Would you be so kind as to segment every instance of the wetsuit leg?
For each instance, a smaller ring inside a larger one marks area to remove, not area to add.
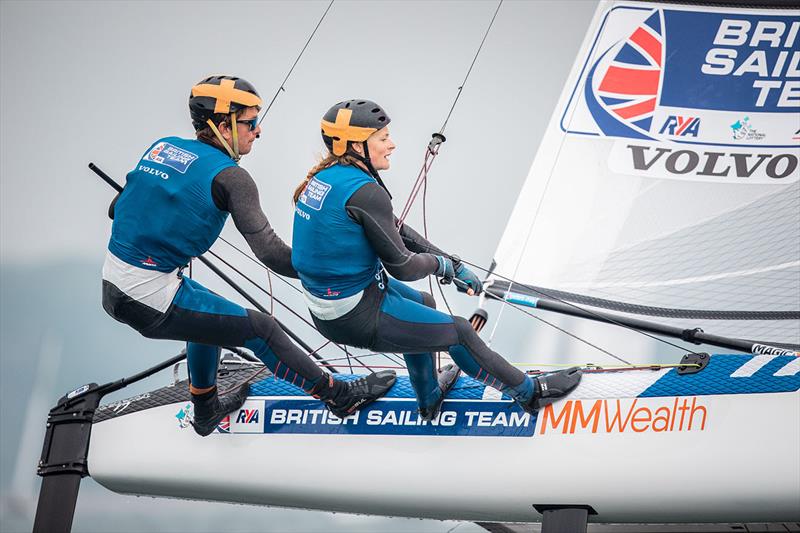
[[[187,345],[187,359],[190,383],[196,388],[201,389],[212,387],[215,383],[221,349],[217,346],[188,342]]]
[[[190,349],[197,350],[197,345],[220,346],[243,346],[253,351],[276,376],[298,386],[307,392],[311,391],[324,374],[301,349],[295,346],[271,316],[265,313],[246,309],[211,292],[195,281],[185,277],[181,286],[163,320],[148,328],[140,330],[144,337],[188,341]],[[189,372],[193,379],[213,378],[209,368],[208,349],[200,348],[199,354],[205,353],[205,357],[189,358],[190,368]],[[208,386],[214,385],[215,379],[210,379]]]
[[[487,347],[464,318],[451,316],[404,297],[397,291],[389,287],[380,306],[376,335],[371,348],[377,351],[416,353],[431,351],[448,351],[456,364],[466,373],[485,384],[508,394],[519,401],[526,402],[533,396],[534,390],[533,380],[514,367],[498,354]]]
[[[437,377],[438,373],[433,352],[424,353],[405,353],[404,358],[408,371],[411,384],[414,390],[419,406],[425,406],[433,405],[441,395]],[[405,284],[394,279],[389,279],[387,283],[389,291],[394,292],[400,297],[435,309],[436,305],[433,297],[429,294],[418,291]]]

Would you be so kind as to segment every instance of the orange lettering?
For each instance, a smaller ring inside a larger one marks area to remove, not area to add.
[[[684,397],[681,407],[677,409],[681,411],[681,415],[679,425],[679,431],[683,431],[684,429],[684,420],[686,413],[686,412],[689,408],[688,404],[687,406],[687,401]]]
[[[654,432],[660,432],[667,431],[669,427],[670,423],[670,416],[671,410],[667,407],[661,407],[656,410],[655,415],[656,415],[653,419],[652,428]],[[663,426],[659,426],[658,423],[659,421],[663,422]],[[663,411],[665,413],[662,417],[658,415]]]
[[[553,404],[547,405],[542,412],[542,422],[540,432],[540,434],[544,434],[549,419],[553,429],[557,429],[558,425],[563,423],[562,433],[567,433],[570,416],[573,400],[564,401],[560,414],[556,417],[554,414]]]
[[[693,397],[689,421],[688,430],[692,430],[692,422],[696,411],[702,411],[702,420],[700,430],[704,430],[706,421],[707,412],[705,407],[701,405],[696,407],[696,397]]]
[[[673,431],[676,418],[677,418],[677,412],[678,400],[677,396],[674,400],[674,402],[672,412],[672,418],[670,422],[670,431]]]
[[[574,433],[576,428],[576,424],[580,418],[580,424],[583,429],[587,428],[589,422],[593,422],[591,432],[596,433],[599,422],[599,418],[602,400],[597,400],[593,405],[585,418],[584,416],[582,407],[582,403],[580,400],[576,400],[574,405],[576,409],[573,411],[570,429],[569,433]]]
[[[625,431],[630,420],[632,412],[637,403],[637,399],[635,399],[629,409],[627,415],[623,423],[621,416],[621,403],[619,399],[616,400],[617,409],[614,417],[610,419],[608,413],[608,402],[604,401],[604,406],[606,425],[606,430],[609,434],[613,430],[615,425],[617,426],[617,431],[621,433]]]
[[[641,407],[633,413],[633,417],[631,421],[631,426],[634,432],[642,432],[647,430],[652,417],[652,412],[649,408],[645,407]],[[637,428],[636,423],[643,423],[646,425]],[[643,413],[641,417],[639,413]]]

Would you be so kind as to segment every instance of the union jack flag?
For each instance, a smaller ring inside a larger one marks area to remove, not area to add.
[[[218,425],[216,430],[220,433],[230,433],[230,417],[229,415],[222,419],[222,420]]]
[[[664,43],[660,10],[656,10],[641,24],[633,32],[625,41],[601,79],[597,88],[597,94],[610,111],[617,117],[644,130],[649,131],[658,96],[662,75]]]

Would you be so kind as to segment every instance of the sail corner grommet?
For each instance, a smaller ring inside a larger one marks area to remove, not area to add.
[[[711,358],[708,353],[700,352],[698,353],[691,353],[684,355],[680,362],[680,366],[676,369],[679,375],[694,374],[699,372],[707,366]]]

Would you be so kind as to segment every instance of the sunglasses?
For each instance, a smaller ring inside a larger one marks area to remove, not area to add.
[[[256,129],[258,126],[259,120],[258,116],[248,120],[242,120],[237,118],[237,123],[240,124],[248,126],[248,131],[252,131]]]

